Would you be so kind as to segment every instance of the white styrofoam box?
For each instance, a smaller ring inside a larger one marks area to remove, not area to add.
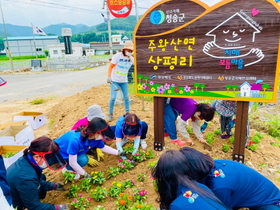
[[[40,112],[22,112],[15,114],[13,117],[13,121],[15,122],[19,121],[28,120],[30,124],[33,129],[34,130],[46,124],[46,118],[45,114],[44,114]]]
[[[33,130],[30,125],[13,125],[15,126],[10,126],[6,128],[1,132],[0,133],[0,146],[3,145],[25,145],[29,146],[32,140],[33,142],[34,138],[34,134]]]
[[[23,152],[27,146],[13,145],[2,145],[4,146],[0,146],[0,154],[3,154],[1,155],[8,153],[8,152],[13,153],[17,152],[14,156],[7,158],[3,158],[5,167],[6,167],[6,169],[17,160],[21,157],[23,156]]]

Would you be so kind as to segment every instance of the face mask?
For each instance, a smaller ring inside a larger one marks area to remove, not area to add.
[[[133,54],[131,52],[127,52],[126,50],[125,54],[128,56],[131,56]]]
[[[43,160],[41,161],[44,162],[40,165],[38,166],[42,169],[44,169],[48,167],[45,161]]]

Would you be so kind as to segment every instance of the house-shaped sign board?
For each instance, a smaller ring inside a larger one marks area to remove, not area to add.
[[[279,60],[280,6],[273,0],[224,0],[215,5],[210,7],[198,0],[165,0],[156,4],[145,13],[134,30],[135,52],[135,81],[136,95],[144,95],[164,97],[182,97],[233,100],[242,101],[275,102],[277,93],[279,71],[280,67]]]

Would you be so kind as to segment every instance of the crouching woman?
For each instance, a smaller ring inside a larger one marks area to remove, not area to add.
[[[54,205],[40,202],[40,200],[46,197],[47,191],[54,190],[58,190],[63,191],[64,189],[62,183],[58,183],[50,182],[46,181],[46,176],[42,174],[42,170],[46,168],[53,170],[59,170],[65,167],[66,163],[59,153],[59,148],[57,144],[48,137],[43,136],[36,139],[32,141],[30,146],[24,150],[24,155],[20,158],[7,169],[7,180],[10,186],[10,189],[13,202],[13,207],[19,210],[25,209],[32,210],[70,210],[67,204]]]

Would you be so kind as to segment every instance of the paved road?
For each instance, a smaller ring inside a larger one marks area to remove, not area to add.
[[[10,102],[18,100],[23,100],[29,98],[39,97],[56,96],[66,96],[73,95],[77,93],[91,88],[98,85],[106,84],[107,72],[107,65],[87,70],[80,71],[42,72],[33,72],[22,74],[0,75],[7,81],[6,85],[0,87],[0,103]]]

